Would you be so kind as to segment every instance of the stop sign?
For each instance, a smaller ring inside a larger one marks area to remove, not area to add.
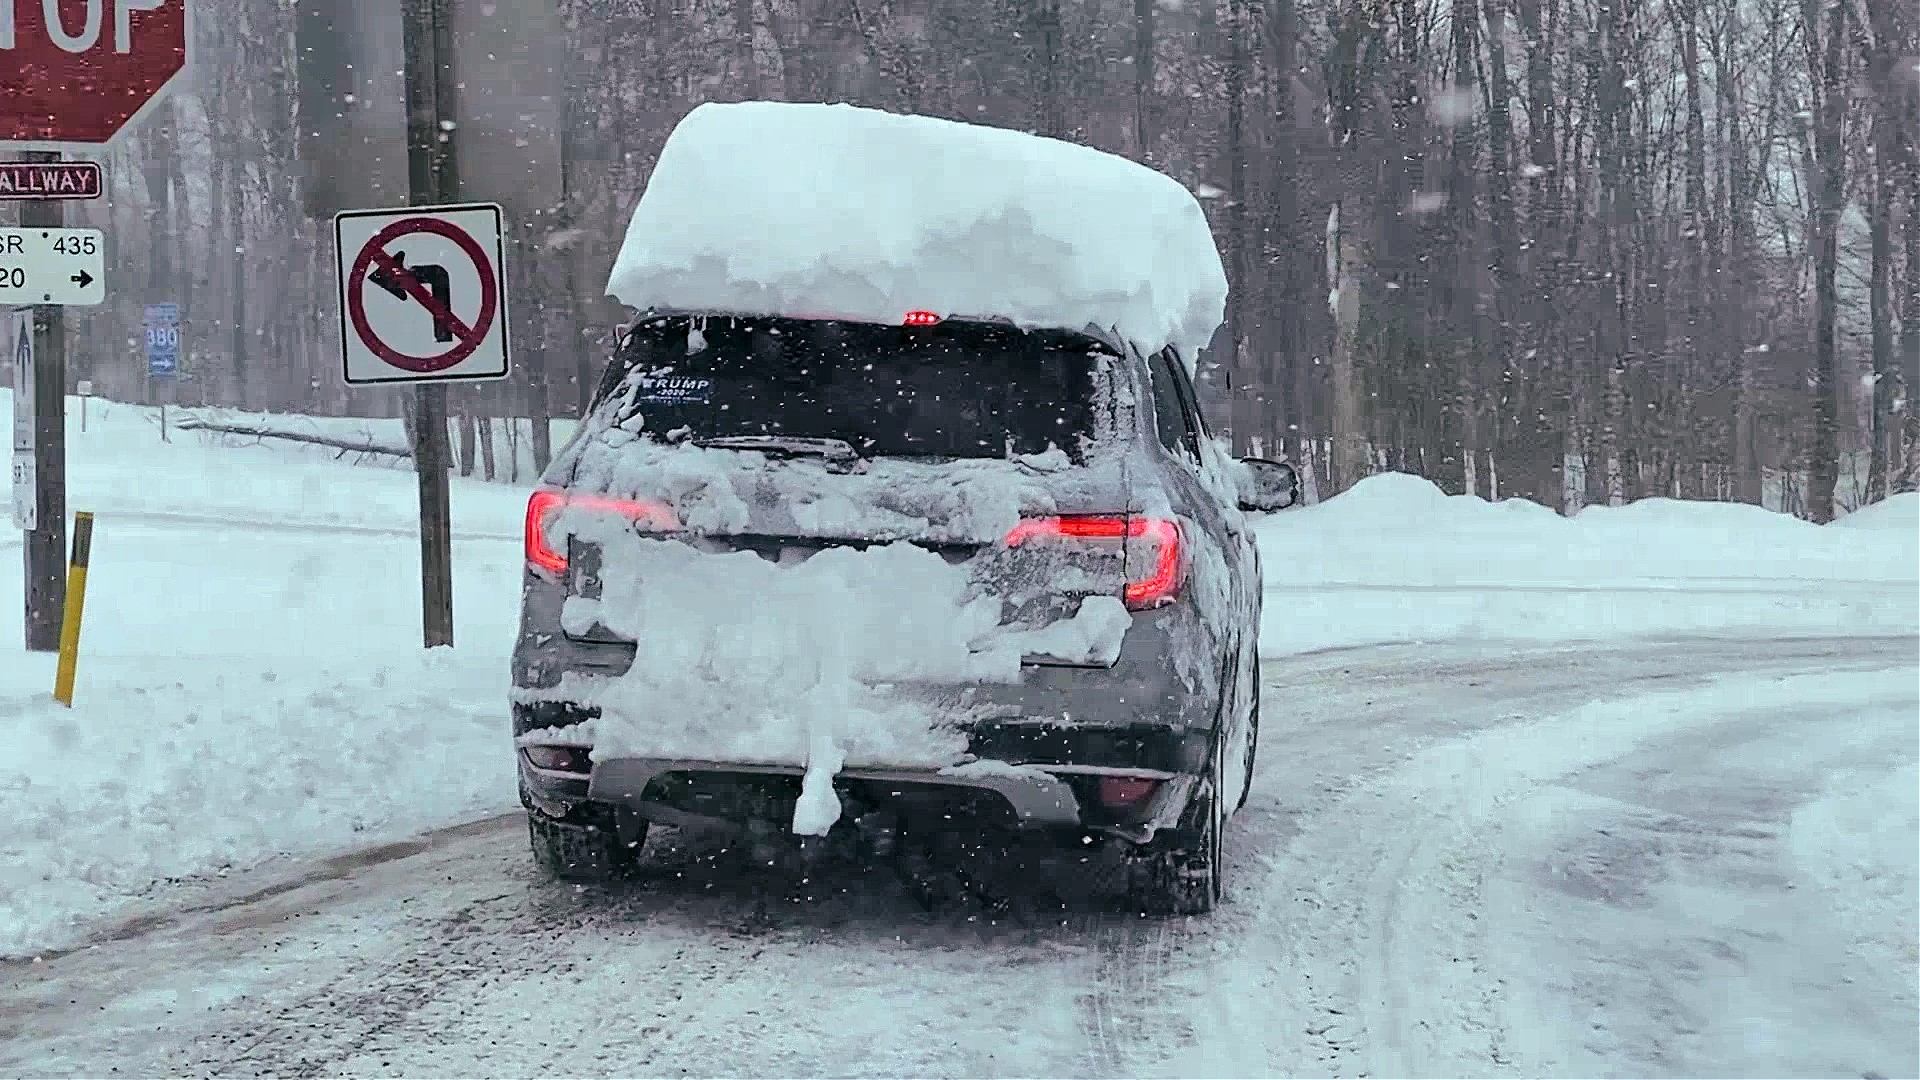
[[[0,142],[60,143],[97,145],[109,142],[165,90],[186,67],[188,50],[187,0],[0,0]]]

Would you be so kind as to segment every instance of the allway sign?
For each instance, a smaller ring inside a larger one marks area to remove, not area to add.
[[[345,381],[352,385],[462,381],[504,378],[510,371],[501,208],[493,203],[343,212],[334,217]]]

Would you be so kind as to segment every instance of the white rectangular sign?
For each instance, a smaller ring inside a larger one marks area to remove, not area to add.
[[[0,305],[48,304],[74,306],[92,306],[104,303],[104,238],[99,229],[0,228]]]
[[[462,381],[506,378],[510,368],[504,240],[501,208],[492,203],[342,212],[334,217],[344,376],[349,385]]]
[[[15,527],[27,532],[37,528],[37,463],[34,453],[34,324],[31,312],[20,311],[11,318],[11,352],[14,380],[13,395],[14,429],[12,465],[13,485],[12,511]]]

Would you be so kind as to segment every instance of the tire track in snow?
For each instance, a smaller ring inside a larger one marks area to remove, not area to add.
[[[1080,932],[1095,945],[1095,960],[1091,978],[1081,995],[1081,1031],[1085,1040],[1089,1075],[1104,1077],[1145,1076],[1168,1055],[1194,1040],[1193,1028],[1179,1008],[1166,1000],[1166,976],[1188,940],[1184,919],[1144,919],[1132,914],[1093,915],[1076,920]]]
[[[1620,663],[1601,654],[1570,668],[1534,656],[1435,673],[1394,686],[1392,666],[1360,661],[1307,718],[1346,711],[1368,717],[1367,729],[1328,727],[1325,760],[1263,771],[1254,795],[1261,812],[1292,817],[1301,835],[1262,857],[1248,889],[1267,897],[1242,931],[1233,976],[1215,985],[1202,1042],[1208,1060],[1194,1072],[1249,1075],[1298,1070],[1340,1075],[1539,1075],[1565,1068],[1509,1017],[1508,983],[1488,934],[1527,911],[1489,908],[1488,874],[1502,866],[1501,810],[1539,784],[1631,745],[1635,738],[1711,714],[1710,674],[1728,670],[1775,676],[1884,669],[1914,662],[1912,640],[1872,642],[1723,643]],[[1436,694],[1438,687],[1463,681],[1492,689],[1464,695]],[[1354,772],[1343,779],[1326,767],[1343,758]],[[1322,672],[1349,659],[1331,655],[1317,662]],[[1422,665],[1412,660],[1397,674],[1414,675]]]
[[[418,936],[393,944],[387,951],[391,962],[342,970],[323,985],[213,1038],[197,1041],[188,1055],[169,1062],[167,1072],[184,1075],[232,1075],[243,1072],[298,1077],[340,1075],[343,1066],[376,1045],[414,1036],[420,1026],[411,1022],[419,1011],[460,984],[504,972],[509,955],[513,971],[551,970],[548,951],[508,935],[512,919],[496,905],[506,894],[463,905],[428,922]]]
[[[1229,900],[1209,918],[1162,921],[1046,908],[920,912],[896,885],[861,871],[824,871],[793,898],[794,881],[771,871],[665,854],[632,887],[581,890],[535,880],[518,830],[496,829],[340,877],[331,873],[144,928],[46,964],[3,969],[20,980],[0,993],[0,1073],[524,1074],[1259,1075],[1525,1071],[1542,1060],[1512,1039],[1498,956],[1489,952],[1490,857],[1498,846],[1502,758],[1461,756],[1457,747],[1492,728],[1528,731],[1589,701],[1702,685],[1704,672],[1826,670],[1914,661],[1913,640],[1888,642],[1717,642],[1515,652],[1507,646],[1366,649],[1268,662],[1267,725],[1253,800],[1228,828]],[[1461,778],[1428,770],[1447,751]]]

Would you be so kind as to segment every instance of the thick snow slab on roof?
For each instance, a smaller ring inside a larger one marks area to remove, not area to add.
[[[909,311],[928,310],[944,316],[1002,317],[1022,326],[1112,331],[1149,352],[1172,343],[1191,361],[1222,321],[1227,285],[1218,253],[1199,202],[1177,182],[1144,166],[1086,147],[1001,129],[837,105],[750,102],[702,105],[684,118],[669,139],[632,219],[608,284],[608,294],[635,308],[843,318],[892,324]]]

